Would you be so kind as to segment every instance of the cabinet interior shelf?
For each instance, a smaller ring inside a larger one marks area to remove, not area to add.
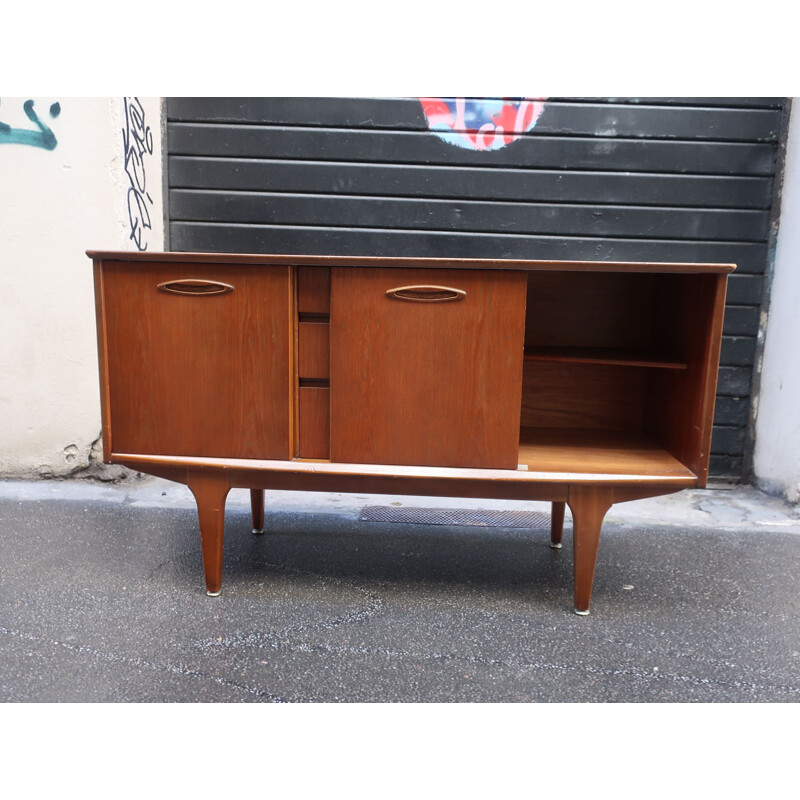
[[[642,433],[608,430],[531,428],[522,428],[520,433],[519,464],[527,466],[530,471],[544,472],[621,474],[695,479],[695,474],[656,442]]]
[[[648,353],[633,349],[588,347],[563,347],[525,346],[524,351],[524,357],[526,361],[542,361],[596,364],[671,369],[683,370],[687,368],[687,364],[681,361],[656,354]]]

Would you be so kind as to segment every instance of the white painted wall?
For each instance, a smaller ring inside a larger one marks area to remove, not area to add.
[[[794,504],[800,501],[800,223],[800,98],[794,98],[788,137],[782,201],[764,350],[755,434],[754,471],[756,484],[768,492],[781,495]]]
[[[140,99],[151,138],[126,160],[123,132],[137,107],[123,98],[33,98],[33,112],[56,139],[53,149],[43,149],[45,133],[24,111],[25,98],[0,98],[0,138],[0,475],[21,477],[67,475],[87,467],[93,443],[100,436],[100,420],[92,264],[85,254],[86,249],[137,250],[132,238],[127,195],[134,179],[145,191],[152,229],[143,231],[148,250],[164,250],[161,162],[160,99]],[[134,149],[136,137],[127,138]]]

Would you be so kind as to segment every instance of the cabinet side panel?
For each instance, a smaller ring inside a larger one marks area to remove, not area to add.
[[[238,265],[108,262],[103,267],[110,406],[114,429],[114,453],[128,453],[256,458],[288,458],[290,451],[290,312],[289,271],[287,267],[250,267]],[[233,291],[217,295],[187,295],[166,293],[158,289],[159,284],[180,280],[215,281],[234,286]]]
[[[107,350],[104,291],[103,284],[103,269],[101,261],[95,259],[93,266],[98,356],[98,365],[101,413],[101,424],[103,451],[103,461],[109,463],[111,458],[112,446],[110,403]]]
[[[688,367],[684,370],[660,370],[651,374],[647,404],[649,429],[664,447],[697,475],[700,487],[707,482],[716,391],[718,375],[727,280],[727,275],[700,274],[675,277],[669,284],[665,282],[659,295],[661,302],[657,310],[656,323],[662,337],[669,340],[669,346],[682,352]]]
[[[526,279],[525,273],[440,270],[336,268],[332,270],[331,329],[331,460],[339,462],[498,468],[516,468],[518,453]],[[462,299],[439,302],[400,300],[387,296],[387,291],[408,286],[442,286],[467,293]]]

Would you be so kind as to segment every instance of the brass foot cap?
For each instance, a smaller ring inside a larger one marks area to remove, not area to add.
[[[253,528],[251,532],[255,535],[261,535],[264,533],[264,529],[259,529]]]
[[[577,615],[584,616],[588,616],[590,613],[589,609],[584,610],[580,610],[576,608],[574,610]]]
[[[219,590],[215,592],[209,591],[207,589],[207,595],[210,597],[216,597],[220,595],[221,594],[221,590]]]
[[[562,549],[562,543],[554,543],[550,542],[550,548],[553,549]]]

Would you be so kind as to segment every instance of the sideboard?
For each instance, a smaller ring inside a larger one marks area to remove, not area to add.
[[[264,530],[264,490],[295,490],[551,501],[551,546],[560,547],[566,504],[573,519],[574,609],[588,615],[602,522],[612,504],[706,485],[727,278],[735,265],[713,264],[111,252],[88,251],[94,267],[104,461],[189,485],[197,503],[206,593],[221,593],[225,499],[231,487],[250,488],[254,532]]]

